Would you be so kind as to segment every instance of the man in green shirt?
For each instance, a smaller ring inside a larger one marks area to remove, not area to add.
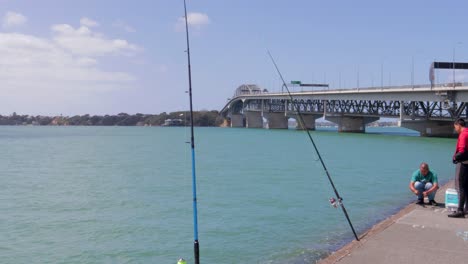
[[[437,174],[429,169],[428,164],[423,162],[420,166],[420,168],[413,173],[409,186],[410,190],[416,195],[418,196],[417,204],[424,205],[424,197],[428,197],[429,203],[431,205],[438,206],[434,199],[436,192],[438,188],[438,183]]]

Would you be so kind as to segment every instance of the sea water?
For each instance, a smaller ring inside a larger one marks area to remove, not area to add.
[[[0,258],[2,263],[176,263],[181,256],[193,264],[193,241],[192,179],[189,129],[182,127],[14,127],[2,126],[0,131]],[[312,263],[353,239],[353,234],[341,210],[330,205],[329,198],[336,197],[315,151],[304,131],[230,128],[195,128],[196,170],[200,257],[202,263]],[[312,135],[358,234],[397,211],[416,198],[407,188],[412,173],[424,161],[437,172],[442,183],[453,178],[454,170],[451,157],[455,144],[455,139],[417,137],[417,133],[399,128],[368,128],[367,134],[350,134],[333,131],[313,131]]]

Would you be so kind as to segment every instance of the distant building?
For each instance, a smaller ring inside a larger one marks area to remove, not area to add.
[[[181,119],[166,119],[163,125],[164,126],[183,126],[184,124],[183,120]]]

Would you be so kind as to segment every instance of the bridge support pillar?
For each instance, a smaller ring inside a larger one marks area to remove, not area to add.
[[[364,133],[366,124],[379,120],[379,117],[362,117],[340,116],[326,116],[325,118],[326,120],[337,124],[338,126],[338,132],[363,133]]]
[[[267,120],[269,129],[288,129],[288,120],[287,115],[286,117],[284,113],[266,113],[265,111],[264,116]]]
[[[244,127],[244,116],[241,114],[231,114],[231,127]]]
[[[245,111],[244,114],[245,112],[246,127],[249,128],[263,128],[263,118],[261,112],[255,111]]]
[[[399,127],[403,127],[420,132],[420,135],[426,137],[458,137],[454,130],[453,125],[453,121],[445,121],[423,120],[400,120],[398,123]]]
[[[315,115],[305,114],[301,116],[304,122],[305,129],[310,130],[315,130],[315,120],[322,117],[322,115]],[[293,114],[288,117],[294,118],[296,121],[297,122],[296,129],[301,130],[303,129],[300,123],[298,116],[294,114]]]

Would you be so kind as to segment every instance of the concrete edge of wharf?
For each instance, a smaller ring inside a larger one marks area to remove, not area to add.
[[[464,218],[451,218],[446,216],[452,212],[445,207],[445,192],[447,188],[455,188],[453,180],[443,186],[437,191],[435,199],[438,203],[438,206],[427,205],[427,198],[425,205],[410,204],[397,213],[378,223],[364,233],[359,236],[360,241],[354,240],[335,252],[316,263],[327,264],[337,263],[342,264],[381,263],[385,264],[404,263],[423,263],[427,264],[436,263],[468,263],[468,218],[467,214]]]

